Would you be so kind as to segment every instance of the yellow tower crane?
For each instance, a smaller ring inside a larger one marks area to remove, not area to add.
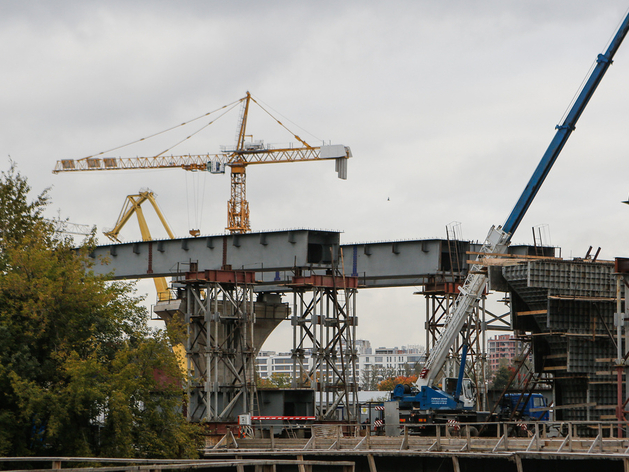
[[[174,239],[175,237],[169,226],[158,205],[153,192],[149,189],[143,189],[138,194],[128,195],[113,229],[102,233],[114,242],[121,242],[118,236],[120,231],[134,214],[136,215],[143,241],[151,241],[152,239],[141,205],[147,201],[151,204],[160,220],[170,239]],[[166,278],[162,277],[153,278],[156,287],[158,300],[161,301],[166,301],[170,299],[170,294]]]
[[[338,178],[347,179],[347,159],[351,157],[351,149],[343,145],[332,145],[312,146],[293,133],[294,138],[300,143],[300,147],[275,147],[266,145],[261,141],[246,140],[252,136],[246,134],[250,103],[253,102],[273,118],[279,125],[288,130],[280,121],[275,118],[248,93],[235,103],[242,103],[242,112],[236,144],[233,149],[225,149],[220,154],[180,155],[166,156],[162,154],[152,157],[121,158],[109,157],[100,157],[103,153],[79,159],[58,160],[52,173],[84,171],[94,171],[134,169],[180,168],[190,171],[208,171],[215,174],[224,173],[225,165],[231,168],[231,197],[228,203],[228,220],[226,229],[232,233],[246,233],[251,230],[250,225],[249,205],[246,199],[246,166],[260,164],[329,160],[335,160]]]

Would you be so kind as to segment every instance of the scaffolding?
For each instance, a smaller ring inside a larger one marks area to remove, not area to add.
[[[293,328],[292,371],[293,375],[292,386],[299,388],[312,388],[316,393],[315,404],[315,416],[322,421],[336,420],[350,422],[357,422],[358,414],[356,363],[358,358],[355,344],[357,320],[356,311],[356,296],[358,285],[357,277],[323,275],[314,275],[306,276],[296,275],[291,285],[293,292],[293,309],[291,319]],[[307,351],[311,353],[312,363],[308,365],[305,360]]]
[[[481,297],[474,305],[459,335],[453,344],[447,357],[441,375],[445,377],[457,377],[460,366],[463,346],[467,343],[466,375],[473,380],[477,387],[477,405],[483,409],[487,409],[487,392],[490,375],[487,353],[487,331],[511,331],[510,313],[506,309],[504,313],[496,314],[486,308],[487,290],[485,288]],[[450,316],[461,287],[464,282],[468,264],[465,258],[469,245],[460,239],[460,223],[454,222],[446,226],[447,246],[441,253],[441,262],[442,272],[431,277],[420,294],[424,295],[426,317],[425,328],[426,358],[443,334],[446,321]],[[508,298],[503,300],[508,306]]]
[[[185,279],[185,312],[188,334],[187,340],[188,388],[189,399],[188,420],[195,422],[235,422],[239,414],[253,413],[256,388],[255,381],[255,365],[254,326],[255,318],[253,292],[255,273],[251,271],[210,270],[202,272],[187,272]]]
[[[447,250],[441,252],[441,265],[443,272],[429,279],[420,293],[424,295],[426,319],[425,325],[426,341],[426,358],[431,351],[443,334],[445,323],[449,318],[460,288],[465,279],[464,271],[467,265],[464,257],[467,244],[460,240],[460,223],[454,222],[446,226],[446,234]],[[464,345],[468,345],[466,367],[466,375],[473,380],[477,387],[477,404],[485,409],[487,404],[487,360],[486,345],[487,315],[499,319],[487,311],[485,305],[486,298],[484,294],[473,308],[459,335],[452,346],[444,364],[441,376],[446,377],[457,377]]]
[[[488,311],[485,306],[485,297],[483,297],[475,307],[462,329],[460,334],[451,349],[443,368],[443,377],[456,377],[460,365],[463,345],[467,343],[468,348],[466,366],[466,375],[473,380],[477,387],[477,404],[486,408],[487,394],[486,390],[488,371],[486,344],[486,332],[489,327],[487,320]],[[444,322],[448,317],[457,296],[453,291],[423,291],[426,305],[426,355],[427,357],[440,337],[445,326]]]

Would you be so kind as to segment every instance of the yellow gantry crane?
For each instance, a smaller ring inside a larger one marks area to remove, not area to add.
[[[246,199],[246,166],[260,164],[329,160],[335,160],[338,178],[347,179],[347,159],[351,157],[351,149],[343,145],[332,145],[312,146],[295,134],[291,133],[300,144],[300,147],[276,147],[265,145],[263,141],[253,141],[252,136],[246,134],[250,103],[253,102],[272,117],[270,113],[263,107],[247,92],[246,96],[235,102],[243,104],[236,146],[232,149],[225,149],[219,154],[180,155],[127,158],[100,157],[103,153],[80,159],[66,159],[58,161],[52,173],[84,171],[94,171],[134,169],[180,168],[190,171],[208,171],[215,174],[224,173],[226,165],[231,168],[231,197],[228,203],[228,220],[226,229],[232,233],[246,233],[251,230],[250,225],[249,205]],[[288,130],[280,121],[273,117],[278,124]]]
[[[147,201],[151,204],[168,235],[170,239],[175,239],[175,236],[171,230],[155,198],[155,194],[149,189],[143,189],[138,194],[128,195],[113,229],[102,233],[114,242],[120,242],[119,235],[120,231],[134,214],[137,218],[143,241],[151,241],[152,239],[141,205]],[[167,279],[164,277],[154,277],[153,279],[156,289],[158,302],[168,302],[171,298]],[[176,357],[181,371],[184,376],[187,375],[187,365],[185,348],[181,342],[173,341],[172,349]],[[167,323],[171,322],[168,318],[163,320]]]
[[[174,239],[175,237],[160,209],[156,201],[154,193],[149,189],[143,189],[138,194],[128,195],[113,229],[102,233],[114,242],[121,242],[118,236],[120,231],[134,214],[136,215],[143,241],[151,241],[152,239],[141,205],[147,201],[151,204],[160,220],[170,239]],[[167,280],[163,277],[153,277],[157,292],[158,301],[166,301],[170,299],[170,294]]]

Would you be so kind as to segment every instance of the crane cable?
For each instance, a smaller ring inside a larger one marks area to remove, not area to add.
[[[156,156],[156,158],[186,140],[190,138],[226,114],[238,104],[244,100],[242,97],[241,99],[223,106],[192,119],[164,130],[117,147],[78,159],[77,161],[88,159],[121,149],[128,146],[147,140],[186,125],[224,109],[229,107],[229,109],[188,137],[166,150]]]
[[[598,58],[593,61],[588,71],[584,77],[580,85],[574,94],[570,102],[566,108],[559,122],[560,123],[564,122],[569,112],[572,108],[577,98],[583,89],[587,81],[591,75],[598,62]],[[604,46],[603,50],[607,50],[613,39],[616,33],[612,33],[612,34],[607,41]],[[615,31],[617,31],[624,20],[622,19],[616,25]],[[622,18],[626,17],[629,12],[629,8],[627,8]]]
[[[228,109],[216,118],[206,124],[190,135],[184,138],[178,142],[171,146],[154,156],[155,158],[159,157],[169,151],[170,151],[176,147],[194,136],[215,122],[230,111],[237,106],[238,102],[232,104],[231,108]]]
[[[177,146],[190,139],[228,113],[239,104],[243,102],[246,97],[244,97],[235,101],[204,114],[192,119],[158,132],[123,145],[112,148],[77,160],[84,160],[127,147],[131,145],[139,143],[192,123],[219,111],[224,110],[221,114],[192,133],[188,136],[153,157],[158,157],[173,149]],[[199,192],[193,179],[193,196],[192,209],[195,228],[192,228],[190,222],[190,204],[188,179],[186,174],[186,198],[187,208],[188,228],[193,229],[200,230],[203,213],[203,206],[206,184],[206,179],[204,178],[201,198],[199,198]],[[201,203],[199,206],[199,199]]]
[[[313,134],[285,116],[280,112],[258,98],[259,102],[254,99],[255,103],[262,108],[261,103],[262,103],[268,108],[274,111],[278,115],[282,116],[282,118],[303,131],[315,139],[315,140],[323,142],[324,141]],[[271,114],[267,112],[269,115]],[[275,117],[273,117],[276,121]]]
[[[191,230],[200,230],[203,221],[205,193],[208,173],[204,172],[200,173],[196,172],[189,173],[185,172],[187,214],[188,224],[188,228]],[[203,179],[202,184],[198,180],[202,178]]]
[[[298,136],[289,129],[280,121],[261,105],[255,98],[251,97],[251,100],[257,105],[266,113],[272,118],[282,127],[291,134],[299,141],[305,146],[309,148],[313,147],[311,146]],[[305,130],[303,131],[305,131],[309,134],[314,137],[315,136]],[[319,139],[317,138],[315,137],[315,139]],[[304,128],[299,127],[302,129]]]

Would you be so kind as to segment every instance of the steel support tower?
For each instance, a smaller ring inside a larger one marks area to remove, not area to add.
[[[255,382],[254,308],[253,289],[256,274],[251,271],[209,270],[202,272],[188,272],[185,278],[185,320],[188,327],[186,348],[189,380],[188,385],[189,401],[188,420],[195,422],[235,422],[238,414],[253,413],[256,387]]]
[[[485,406],[486,402],[487,361],[486,342],[486,330],[488,325],[486,321],[486,312],[484,296],[474,308],[457,339],[451,349],[444,367],[443,375],[447,377],[456,377],[461,360],[462,346],[467,342],[468,348],[466,366],[467,376],[473,379],[477,387],[477,404]],[[452,309],[453,304],[456,297],[455,293],[443,291],[444,292],[424,292],[426,307],[426,355],[428,356],[431,350],[440,337],[444,328],[444,323]]]
[[[495,314],[486,308],[486,298],[484,294],[473,308],[460,333],[451,348],[444,366],[443,375],[447,377],[456,377],[460,364],[463,344],[467,342],[468,346],[466,375],[474,380],[477,387],[477,404],[487,410],[487,384],[491,376],[489,370],[487,351],[487,331],[512,331],[510,313],[508,309],[508,298],[504,300],[507,305],[505,313]],[[419,293],[424,295],[426,318],[425,328],[426,336],[426,357],[428,355],[442,335],[445,327],[445,321],[451,313],[462,279],[454,277],[453,282],[432,282],[424,285],[424,291]]]
[[[293,328],[293,373],[292,386],[302,388],[309,387],[316,391],[315,406],[315,414],[318,420],[337,420],[351,422],[357,421],[357,353],[355,344],[357,320],[356,311],[357,277],[323,275],[297,276],[293,278],[291,286],[293,293],[293,311],[291,317]],[[308,365],[305,360],[307,350],[311,353],[312,362]]]

